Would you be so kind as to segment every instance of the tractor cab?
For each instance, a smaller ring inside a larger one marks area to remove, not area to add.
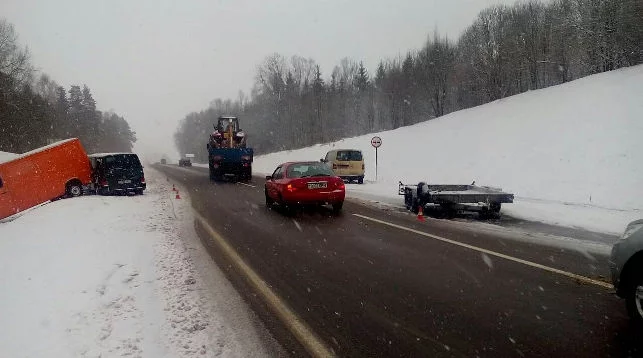
[[[215,130],[219,131],[220,133],[224,133],[232,131],[232,133],[237,133],[239,130],[239,122],[237,117],[233,117],[223,116],[218,118],[218,121],[215,127]]]
[[[214,126],[215,131],[211,135],[209,145],[215,148],[246,148],[246,136],[242,129],[240,129],[238,118],[233,116],[220,116],[217,122]]]

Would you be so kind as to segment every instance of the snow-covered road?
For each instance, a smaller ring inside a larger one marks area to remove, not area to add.
[[[148,189],[143,196],[125,197],[90,196],[58,201],[41,206],[10,222],[0,223],[0,286],[0,357],[69,357],[74,356],[191,357],[236,356],[241,357],[275,355],[281,350],[204,250],[194,232],[192,215],[187,198],[176,200],[170,183],[156,171],[146,168]]]

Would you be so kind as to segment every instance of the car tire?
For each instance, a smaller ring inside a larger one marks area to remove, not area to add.
[[[339,214],[341,211],[343,207],[343,202],[344,201],[332,204],[332,213],[335,215]]]
[[[361,176],[358,178],[358,184],[363,184],[363,180],[364,178],[365,177]]]
[[[143,195],[144,191],[143,189],[138,189],[137,191],[136,189],[136,194],[139,195]]]
[[[638,276],[640,277],[635,278],[626,293],[626,305],[628,313],[633,322],[641,327],[643,324],[643,276]]]
[[[265,202],[267,207],[270,208],[273,206],[274,202],[274,201],[268,194],[266,190],[265,193]]]

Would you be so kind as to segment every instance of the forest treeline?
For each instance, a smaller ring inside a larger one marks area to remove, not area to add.
[[[0,18],[0,151],[16,153],[22,153],[59,140],[75,137],[79,138],[88,153],[103,152],[130,152],[137,137],[125,119],[113,112],[102,112],[97,110],[96,102],[88,86],[71,85],[69,90],[59,85],[46,74],[34,70],[27,48],[20,45],[14,26],[5,20]]]
[[[217,117],[222,114],[234,114],[240,117],[243,129],[249,134],[249,143],[259,153],[296,148],[376,131],[392,129],[416,123],[520,93],[563,83],[589,75],[638,64],[643,60],[643,2],[639,0],[557,0],[545,2],[530,0],[516,3],[512,6],[496,5],[482,11],[455,42],[434,32],[422,48],[409,52],[400,58],[383,59],[375,69],[367,70],[363,63],[344,57],[330,73],[324,73],[313,59],[296,56],[287,58],[279,54],[270,55],[258,66],[255,83],[249,96],[240,91],[237,99],[214,100],[207,109],[189,114],[181,120],[175,134],[175,143],[181,153],[195,153],[200,161],[205,161],[205,142]]]

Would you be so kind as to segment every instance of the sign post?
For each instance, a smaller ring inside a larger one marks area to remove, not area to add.
[[[375,149],[375,158],[376,164],[375,162],[376,182],[378,179],[378,149],[381,145],[382,143],[382,139],[380,138],[381,137],[375,136],[371,139],[371,144]]]

